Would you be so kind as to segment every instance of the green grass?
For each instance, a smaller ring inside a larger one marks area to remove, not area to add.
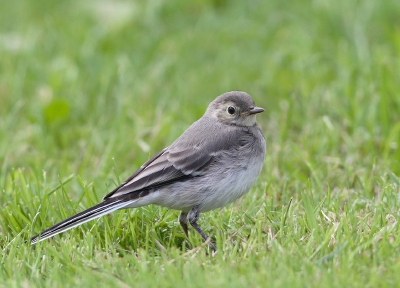
[[[400,5],[398,1],[355,0],[279,1],[56,1],[3,1],[0,10],[0,189],[0,287],[298,287],[394,287],[400,284],[399,188],[400,184]],[[269,145],[263,172],[249,194],[225,208],[203,214],[199,222],[207,234],[212,234],[219,250],[215,257],[207,256],[200,237],[192,230],[187,240],[177,220],[179,212],[151,206],[112,214],[33,246],[24,243],[34,234],[96,203],[151,156],[169,144],[203,114],[209,102],[222,93],[231,90],[244,90],[251,94],[258,105],[267,110],[257,118]]]

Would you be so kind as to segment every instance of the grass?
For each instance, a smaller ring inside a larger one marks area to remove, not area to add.
[[[2,251],[0,266],[0,287],[97,287],[102,286],[227,287],[395,287],[400,281],[399,271],[400,103],[399,91],[400,51],[400,9],[398,1],[215,1],[39,1],[4,1],[0,14],[0,243]],[[96,203],[152,155],[169,144],[203,114],[208,103],[218,95],[229,90],[244,90],[251,94],[258,105],[267,109],[257,118],[269,145],[263,172],[249,194],[225,208],[203,214],[200,222],[206,233],[213,235],[219,249],[215,257],[207,256],[200,237],[191,231],[187,240],[177,221],[178,212],[151,206],[129,211],[118,212],[65,233],[32,247],[25,243],[32,235]]]

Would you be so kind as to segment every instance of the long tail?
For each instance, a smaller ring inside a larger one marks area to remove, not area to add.
[[[131,201],[116,200],[112,201],[107,201],[107,200],[103,202],[92,207],[69,218],[47,229],[35,236],[31,240],[31,245],[32,245],[66,231],[89,221],[110,213],[116,210],[121,209],[135,202],[135,200]]]

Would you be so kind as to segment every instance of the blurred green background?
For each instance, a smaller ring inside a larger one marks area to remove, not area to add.
[[[351,138],[347,144],[360,146],[360,153],[377,152],[384,156],[393,152],[398,157],[398,149],[389,152],[385,140],[398,129],[400,99],[397,95],[399,66],[399,4],[395,1],[344,1],[335,3],[330,1],[177,1],[13,1],[2,2],[1,23],[1,70],[0,87],[2,143],[1,150],[10,166],[28,166],[34,160],[43,163],[43,169],[49,170],[66,156],[69,161],[83,156],[89,147],[100,154],[104,145],[119,136],[109,131],[124,133],[126,141],[119,143],[118,153],[137,159],[138,141],[156,150],[170,143],[189,124],[201,116],[207,104],[216,96],[229,90],[244,90],[251,94],[259,105],[265,107],[268,113],[259,119],[270,142],[280,144],[289,137],[297,137],[303,129],[314,136],[322,124],[331,123],[330,127]],[[148,135],[147,130],[153,130],[156,125],[161,125],[160,130]]]
[[[81,241],[85,236],[78,231],[63,241],[61,236],[42,250],[31,250],[22,243],[32,234],[97,202],[152,155],[171,143],[193,122],[202,116],[209,102],[226,91],[241,90],[248,92],[267,111],[257,117],[267,139],[268,151],[264,169],[254,190],[237,204],[202,216],[203,222],[210,223],[208,228],[220,241],[238,233],[243,238],[254,239],[254,250],[237,242],[227,245],[217,260],[199,257],[189,261],[183,253],[187,245],[176,222],[177,214],[155,207],[130,216],[130,221],[144,223],[135,234],[148,236],[155,252],[138,254],[150,264],[149,271],[141,270],[142,276],[126,279],[123,272],[114,271],[120,285],[144,284],[193,285],[192,278],[211,286],[242,286],[251,283],[256,287],[267,277],[272,286],[296,285],[300,287],[343,286],[383,287],[398,282],[398,237],[400,134],[400,2],[371,0],[231,1],[158,1],[59,1],[39,0],[35,1],[1,1],[0,24],[0,242],[3,252],[0,275],[8,287],[25,283],[38,286],[54,284],[89,285],[101,280],[111,285],[115,279],[99,274],[83,277],[77,267],[99,265],[96,251],[126,251],[139,249],[144,245],[139,238],[133,245],[129,233],[122,230],[106,236],[99,229],[100,245],[80,244],[90,251],[77,255],[79,264],[68,263],[69,255],[77,247],[64,241]],[[164,279],[159,269],[179,257],[179,264],[169,280]],[[213,282],[207,275],[208,270],[219,275],[233,271],[242,277],[236,282],[226,275]],[[162,257],[150,234],[155,229],[159,242],[174,254]],[[186,273],[191,276],[180,278],[187,261],[196,268]],[[327,266],[318,266],[314,259],[335,259]],[[55,273],[56,262],[66,269],[65,276]],[[156,215],[165,221],[146,228]],[[196,272],[205,260],[208,265],[203,275]],[[55,255],[65,248],[65,258]],[[267,272],[254,266],[268,265]],[[109,247],[106,241],[115,241],[115,248]],[[44,269],[43,255],[49,255]],[[227,261],[225,254],[238,261]],[[112,268],[122,264],[108,263]]]

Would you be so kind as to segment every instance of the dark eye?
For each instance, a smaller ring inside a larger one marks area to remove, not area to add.
[[[228,113],[232,115],[233,114],[235,113],[235,108],[231,106],[229,106],[227,110]]]

